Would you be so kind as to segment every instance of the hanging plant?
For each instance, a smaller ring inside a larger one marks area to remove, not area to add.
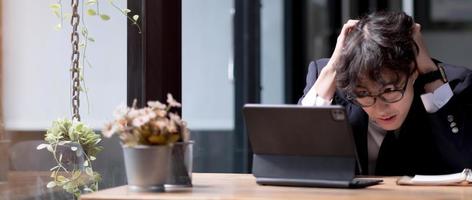
[[[53,14],[59,18],[60,22],[54,28],[60,30],[64,25],[64,21],[69,20],[72,27],[71,34],[72,53],[70,70],[71,76],[71,105],[72,115],[71,120],[67,119],[61,119],[53,121],[52,125],[47,131],[45,138],[46,143],[37,146],[37,150],[46,149],[52,154],[57,166],[50,168],[52,180],[47,185],[48,188],[61,187],[66,191],[74,195],[74,198],[78,199],[82,193],[92,192],[98,190],[98,183],[101,179],[100,174],[95,171],[92,166],[92,162],[96,159],[96,154],[104,148],[100,145],[101,137],[85,124],[81,122],[81,117],[79,112],[80,106],[80,93],[83,92],[87,95],[85,84],[83,63],[91,65],[87,59],[86,52],[89,41],[94,43],[95,39],[89,35],[89,31],[84,21],[84,12],[91,17],[98,17],[104,21],[110,20],[110,16],[100,11],[99,1],[95,0],[80,1],[81,10],[79,7],[79,0],[71,0],[71,13],[64,13],[63,8],[62,1],[60,0],[50,6]],[[119,8],[112,0],[107,0],[108,4],[125,16],[135,25],[141,34],[141,30],[138,24],[139,15],[129,16],[131,10]]]
[[[78,198],[82,192],[90,192],[97,191],[98,187],[98,183],[101,179],[101,175],[93,170],[92,161],[96,160],[96,154],[104,148],[99,145],[101,139],[100,135],[96,134],[91,128],[87,127],[84,123],[67,119],[60,119],[55,121],[54,120],[52,127],[48,129],[45,138],[46,144],[40,144],[37,148],[38,150],[45,149],[52,153],[53,157],[56,162],[56,166],[50,168],[52,181],[47,184],[47,188],[61,187],[66,191]]]

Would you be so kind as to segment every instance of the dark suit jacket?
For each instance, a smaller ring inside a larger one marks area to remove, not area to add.
[[[466,68],[444,64],[449,83],[454,94],[447,104],[435,113],[427,113],[420,98],[422,88],[414,84],[415,96],[411,108],[398,134],[386,137],[381,145],[377,161],[376,175],[400,175],[456,173],[472,166],[472,86],[472,72]],[[358,156],[362,170],[362,174],[366,174],[368,169],[367,135],[368,117],[361,107],[354,104],[347,100],[342,92],[338,90],[333,98],[333,104],[343,105],[346,109],[350,123],[352,127],[357,148]],[[315,82],[321,70],[327,63],[329,59],[321,59],[310,63],[304,93],[301,101]],[[451,132],[454,126],[460,130],[456,133]]]

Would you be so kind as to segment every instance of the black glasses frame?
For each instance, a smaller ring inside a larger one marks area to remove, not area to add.
[[[350,93],[347,97],[350,101],[362,107],[368,107],[373,106],[376,102],[377,98],[382,100],[383,102],[390,103],[395,103],[403,99],[404,95],[404,94],[409,83],[410,78],[409,76],[404,85],[403,88],[399,89],[395,89],[388,92],[400,92],[401,94],[400,98],[396,99],[397,100],[390,101],[384,98],[383,95],[386,93],[384,92],[380,93],[376,95],[370,95],[362,96],[362,98],[366,97],[370,97],[373,98],[373,102],[372,103],[367,105],[363,104],[356,100],[359,97],[353,93]]]

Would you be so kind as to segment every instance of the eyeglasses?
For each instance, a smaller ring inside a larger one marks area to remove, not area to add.
[[[363,107],[369,107],[375,104],[377,99],[378,98],[387,103],[394,103],[400,101],[403,97],[409,81],[409,78],[408,78],[402,89],[389,88],[385,89],[382,93],[375,95],[361,95],[352,93],[347,96],[348,100],[349,100]]]

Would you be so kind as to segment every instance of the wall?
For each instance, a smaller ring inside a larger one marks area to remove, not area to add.
[[[469,55],[472,50],[472,31],[468,30],[448,31],[449,30],[433,31],[424,30],[423,35],[424,39],[431,56],[444,62],[450,64],[458,65],[467,67],[472,70],[472,56]]]

